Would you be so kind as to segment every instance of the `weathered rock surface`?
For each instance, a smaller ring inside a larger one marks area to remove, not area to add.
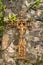
[[[36,30],[34,29],[34,31],[29,31],[29,30],[26,30],[25,34],[24,34],[24,38],[26,42],[26,60],[29,61],[30,63],[36,63],[38,58],[40,60],[43,55],[43,38],[41,37],[41,34],[43,34],[42,32],[43,32],[43,30],[40,30],[36,28]],[[5,40],[2,39],[2,47],[4,51],[3,51],[2,58],[4,59],[7,64],[12,64],[13,65],[16,64],[16,62],[18,57],[18,40],[19,40],[19,31],[16,28],[13,28],[5,31],[4,35],[3,35],[3,38],[5,37],[8,40],[9,37],[9,42]],[[22,65],[23,62],[23,65],[24,65],[25,61],[24,60],[22,62],[18,60],[18,62],[19,64]],[[8,46],[6,46],[6,41]],[[8,35],[8,38],[5,36]],[[3,47],[5,47],[3,48]],[[6,48],[4,49],[4,48]],[[42,39],[41,38],[42,38]],[[8,45],[9,44],[9,45]]]
[[[36,10],[30,9],[29,11],[25,13],[26,15],[26,19],[27,17],[31,17],[31,18],[36,20],[34,20],[35,24],[35,28],[32,28],[34,29],[30,31],[27,29],[24,35],[24,38],[26,42],[26,60],[19,60],[17,59],[18,55],[18,48],[19,34],[19,30],[16,28],[14,28],[6,29],[3,35],[2,42],[2,51],[3,49],[2,54],[2,59],[0,59],[0,65],[6,65],[4,64],[9,65],[29,65],[27,64],[31,65],[33,65],[28,63],[33,63],[33,64],[37,62],[37,60],[41,60],[41,59],[43,55],[43,10],[40,9]],[[18,14],[21,10],[25,11],[27,8],[30,2],[34,1],[32,0],[4,0],[4,2],[2,3],[6,4],[7,8],[5,15],[6,16],[8,16],[9,13],[13,14],[14,13]],[[43,2],[42,0],[41,1]],[[32,19],[32,21],[33,21],[33,20]],[[43,65],[43,64],[42,63],[42,65]]]

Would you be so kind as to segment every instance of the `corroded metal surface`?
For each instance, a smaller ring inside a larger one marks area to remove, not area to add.
[[[24,31],[25,33],[24,28],[26,31],[26,24],[22,17],[22,14],[21,17],[20,17],[18,22],[17,22],[16,26],[19,30],[20,34],[20,37],[18,45],[18,59],[25,59],[26,57],[26,43],[23,37]]]

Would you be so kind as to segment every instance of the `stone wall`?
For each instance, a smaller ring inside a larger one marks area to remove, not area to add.
[[[29,4],[34,2],[36,0],[3,0],[3,4],[7,6],[7,10],[5,11],[9,14],[10,13],[14,13],[18,14],[21,10],[25,11],[29,6]],[[39,5],[43,5],[43,0],[41,0],[41,4]],[[27,12],[26,11],[26,13],[27,13]]]
[[[2,50],[3,48],[2,57],[0,60],[0,62],[1,60],[0,65],[34,65],[32,64],[36,65],[34,64],[39,60],[40,61],[42,59],[43,55],[43,6],[41,9],[37,9],[35,10],[31,9],[27,12],[26,12],[24,16],[26,16],[27,19],[28,17],[32,18],[32,21],[34,21],[35,28],[34,26],[33,29],[30,31],[27,29],[24,35],[24,38],[26,42],[26,60],[19,60],[17,59],[18,55],[18,43],[19,37],[19,33],[18,29],[14,27],[15,28],[10,28],[9,30],[7,26],[7,29],[5,29],[2,40]],[[4,1],[3,4],[7,6],[6,13],[5,12],[5,17],[7,17],[9,13],[13,14],[13,13],[17,14],[22,10],[24,13],[27,8],[30,2],[33,2],[35,0],[2,0]],[[41,5],[42,7],[43,3],[39,5]],[[41,65],[43,65],[42,63]],[[43,2],[42,0],[41,1]]]

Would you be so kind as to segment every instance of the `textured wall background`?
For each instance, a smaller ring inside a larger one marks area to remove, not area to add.
[[[19,38],[17,37],[19,37],[19,33],[18,29],[14,28],[10,29],[12,28],[8,29],[8,26],[3,35],[2,44],[2,49],[4,49],[6,45],[7,46],[8,46],[2,53],[2,59],[1,57],[0,62],[1,60],[0,65],[6,65],[4,64],[9,65],[17,65],[15,64],[20,65],[34,65],[32,64],[36,65],[34,64],[39,60],[40,61],[42,59],[43,55],[43,0],[41,0],[40,8],[35,10],[33,9],[28,10],[28,12],[26,12],[24,16],[26,16],[27,19],[29,17],[33,19],[32,21],[34,21],[35,28],[34,28],[30,31],[27,29],[24,35],[24,38],[26,42],[26,60],[25,61],[23,60],[17,60],[18,52],[17,48],[18,50],[18,45],[17,47]],[[33,0],[3,0],[3,4],[7,6],[6,13],[5,12],[5,17],[9,17],[8,16],[9,13],[13,14],[13,13],[17,14],[22,10],[24,13],[25,11],[29,5],[29,3],[35,1]],[[6,43],[5,39],[8,39]],[[42,63],[41,65],[43,65]],[[7,45],[6,44],[7,42]],[[38,63],[38,65],[39,65],[39,64]]]
[[[4,5],[8,6],[7,7],[7,11],[5,12],[10,13],[14,13],[18,14],[21,10],[24,10],[25,11],[31,2],[32,3],[36,1],[34,0],[3,0]],[[40,3],[41,7],[43,4],[43,0],[41,0],[41,5]]]

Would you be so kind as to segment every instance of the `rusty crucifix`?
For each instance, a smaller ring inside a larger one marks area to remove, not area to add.
[[[24,37],[23,39],[23,35],[25,31],[23,30],[26,30],[26,23],[22,17],[22,15],[21,13],[19,20],[18,22],[17,20],[16,26],[19,30],[20,34],[20,37],[18,45],[18,59],[25,59],[26,55],[26,43]]]
[[[16,21],[12,26],[13,26],[13,25],[17,27],[17,29],[19,29],[20,36],[18,46],[18,59],[25,59],[26,57],[26,42],[24,38],[23,39],[23,35],[25,31],[29,26],[30,29],[32,25],[33,26],[35,25],[32,23],[28,23],[23,19],[23,15],[24,15],[21,11],[20,16],[18,21],[17,19],[17,23]]]
[[[20,15],[19,19],[15,25],[19,30],[20,34],[20,37],[18,45],[18,59],[26,59],[26,42],[24,38],[23,39],[23,35],[25,31],[28,27],[28,26],[32,26],[34,25],[29,23],[28,25],[27,23],[23,18],[23,13],[20,13]]]

